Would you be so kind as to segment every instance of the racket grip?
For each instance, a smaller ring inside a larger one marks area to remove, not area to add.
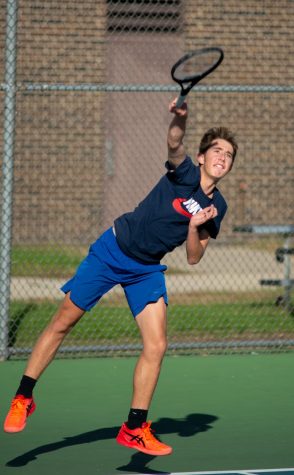
[[[184,95],[180,94],[177,100],[176,104],[176,108],[180,108],[184,102],[186,98],[187,95],[186,94]]]

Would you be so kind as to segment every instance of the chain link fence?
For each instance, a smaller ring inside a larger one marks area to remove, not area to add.
[[[1,205],[0,350],[2,359],[26,357],[40,332],[55,312],[63,296],[59,288],[72,275],[91,242],[120,214],[133,209],[165,171],[167,129],[170,119],[168,103],[179,91],[170,78],[170,67],[185,51],[204,46],[222,46],[226,55],[222,66],[189,95],[189,120],[186,142],[190,155],[195,158],[200,137],[208,127],[226,125],[238,135],[239,151],[233,170],[220,186],[230,206],[219,237],[209,244],[205,257],[197,266],[188,266],[184,248],[179,248],[163,260],[168,266],[166,277],[170,303],[168,311],[169,353],[223,353],[257,351],[285,351],[294,347],[293,285],[293,210],[294,2],[290,0],[273,1],[135,0],[67,0],[63,2],[40,0],[0,0],[0,49]],[[139,335],[120,288],[114,288],[91,312],[87,313],[67,338],[58,353],[59,357],[71,357],[137,354],[141,346]]]

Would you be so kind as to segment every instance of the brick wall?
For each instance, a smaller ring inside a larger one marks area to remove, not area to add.
[[[170,117],[166,109],[173,93],[28,92],[21,86],[30,83],[71,84],[108,82],[113,83],[141,83],[172,84],[169,74],[170,66],[180,53],[196,47],[218,45],[224,48],[225,60],[217,72],[205,80],[205,84],[258,85],[262,84],[293,85],[294,57],[294,4],[293,0],[269,1],[252,0],[247,2],[232,0],[221,1],[185,0],[180,6],[180,25],[177,31],[153,32],[106,32],[106,4],[105,0],[64,1],[20,0],[18,10],[18,36],[17,79],[18,83],[14,197],[14,241],[19,242],[69,242],[88,243],[121,212],[131,209],[163,173],[166,150],[165,135]],[[190,116],[187,137],[188,150],[194,155],[202,133],[212,125],[227,125],[237,133],[240,149],[234,169],[221,186],[229,202],[230,210],[225,222],[223,236],[230,236],[233,224],[268,223],[285,224],[293,220],[293,93],[246,93],[242,92],[202,93],[195,91],[189,97]],[[4,48],[5,0],[0,0],[0,43]],[[105,143],[111,144],[111,163],[106,163]],[[3,48],[0,48],[0,77],[3,82]]]
[[[22,85],[32,83],[64,84],[73,85],[84,83],[103,82],[105,71],[105,1],[100,1],[69,2],[25,0],[18,2],[17,77],[19,88],[17,95],[15,159],[14,205],[13,209],[14,241],[19,242],[50,242],[54,241],[85,242],[95,234],[101,220],[99,209],[102,182],[101,165],[103,157],[102,151],[104,146],[102,113],[104,97],[102,93],[60,92],[26,92]]]
[[[189,100],[192,120],[189,137],[190,143],[195,142],[195,129],[197,132],[196,137],[200,138],[200,132],[213,125],[226,125],[236,133],[240,146],[238,156],[232,173],[222,182],[221,187],[229,202],[230,210],[226,219],[224,231],[229,234],[234,224],[266,224],[270,223],[285,224],[293,223],[293,195],[294,191],[293,118],[294,94],[270,93],[214,93],[210,95],[198,94],[192,95]],[[213,0],[208,2],[185,0],[185,49],[192,49],[196,47],[218,45],[223,47],[225,54],[225,60],[218,70],[204,82],[207,84],[258,85],[293,85],[294,61],[294,2],[290,0],[272,1],[252,1],[240,2],[233,0],[219,1]]]

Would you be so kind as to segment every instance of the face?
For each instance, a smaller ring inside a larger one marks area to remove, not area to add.
[[[231,169],[233,164],[233,147],[230,142],[223,139],[217,139],[211,143],[212,145],[204,154],[198,155],[198,161],[202,166],[202,171],[208,176],[214,179],[214,180],[218,180],[225,176]]]

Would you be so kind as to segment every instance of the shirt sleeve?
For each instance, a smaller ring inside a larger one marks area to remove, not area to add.
[[[177,184],[182,185],[186,185],[196,187],[200,184],[200,167],[195,165],[190,157],[187,155],[183,162],[177,167],[174,169],[168,160],[165,165],[167,169],[167,178],[171,181]]]
[[[218,215],[213,219],[204,224],[201,228],[205,228],[208,232],[211,238],[216,239],[219,233],[221,225],[221,223],[227,211],[227,205],[225,201],[221,195],[219,195],[217,200],[216,203],[214,203],[218,211]]]

